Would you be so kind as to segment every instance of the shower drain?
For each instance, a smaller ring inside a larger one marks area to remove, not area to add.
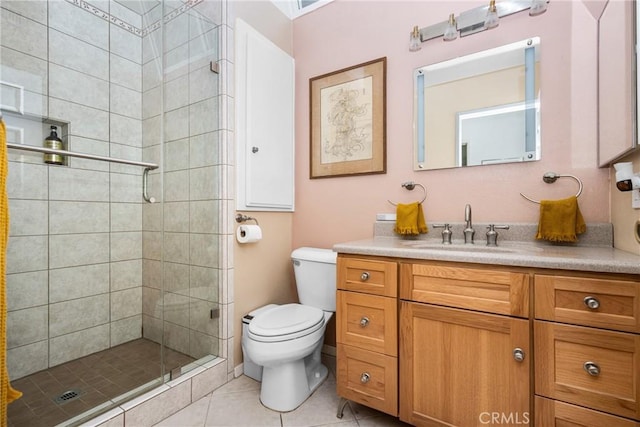
[[[58,396],[53,399],[55,403],[60,405],[68,402],[77,398],[82,394],[81,390],[77,389],[73,389],[68,391],[67,391]]]

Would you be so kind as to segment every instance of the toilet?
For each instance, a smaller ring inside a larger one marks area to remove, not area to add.
[[[256,314],[251,320],[242,339],[243,353],[254,363],[262,367],[262,380],[260,398],[262,404],[271,409],[282,412],[292,411],[303,403],[327,377],[328,370],[321,362],[321,352],[326,326],[336,309],[336,253],[328,249],[303,247],[293,251],[291,255],[300,303],[266,306],[256,310]]]

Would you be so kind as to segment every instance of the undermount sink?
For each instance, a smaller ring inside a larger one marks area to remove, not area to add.
[[[450,252],[458,252],[462,253],[467,252],[480,253],[512,253],[535,252],[542,250],[531,245],[523,244],[506,243],[502,246],[488,246],[482,243],[470,244],[459,243],[445,244],[438,242],[418,241],[406,241],[401,244],[410,248],[421,249],[440,250]]]

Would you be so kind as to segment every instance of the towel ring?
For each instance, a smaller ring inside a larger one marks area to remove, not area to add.
[[[423,189],[424,195],[424,196],[420,202],[417,203],[422,204],[426,199],[427,194],[426,189],[423,185],[419,183],[414,183],[413,181],[409,181],[401,184],[401,186],[407,189],[407,190],[411,191],[416,187],[414,186],[419,186]],[[397,203],[391,202],[393,201],[388,200],[389,203],[397,207]]]
[[[563,175],[557,174],[553,172],[548,172],[543,175],[543,181],[548,184],[553,183],[559,178],[566,177],[574,179],[578,183],[579,187],[578,191],[575,197],[577,198],[581,195],[583,188],[583,184],[581,180],[575,176],[571,175]],[[537,204],[540,204],[540,201],[533,200],[522,193],[520,193],[521,196],[530,201]]]

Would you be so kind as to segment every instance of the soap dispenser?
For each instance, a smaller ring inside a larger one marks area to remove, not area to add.
[[[58,137],[57,132],[57,127],[52,125],[50,128],[51,129],[50,134],[44,141],[44,147],[50,149],[63,150],[63,144],[62,140]],[[44,162],[49,164],[63,165],[63,156],[56,154],[44,154]]]

